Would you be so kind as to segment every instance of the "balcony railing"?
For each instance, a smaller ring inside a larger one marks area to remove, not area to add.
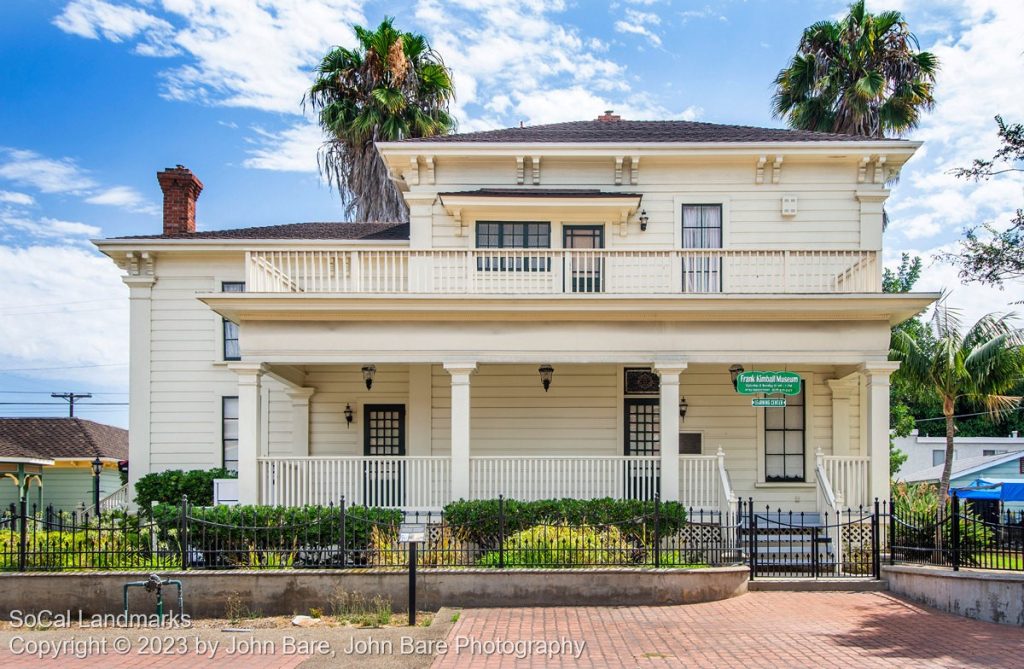
[[[350,251],[324,250],[249,251],[246,258],[247,290],[259,293],[521,295],[595,294],[665,294],[869,293],[880,291],[880,270],[876,251],[840,250],[744,250],[722,249],[632,250],[473,249],[432,249],[428,250],[363,249]]]

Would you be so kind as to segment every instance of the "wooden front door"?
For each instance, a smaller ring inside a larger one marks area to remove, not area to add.
[[[386,460],[368,459],[364,465],[364,503],[369,506],[399,507],[404,505],[405,497],[405,463],[398,458],[406,455],[405,404],[369,404],[364,406],[364,456],[386,457]]]
[[[656,456],[660,454],[660,400],[656,398],[626,398],[624,405],[625,409],[624,422],[624,456]],[[637,499],[652,499],[659,488],[660,479],[657,463],[627,463],[624,473],[625,497]]]
[[[604,259],[595,253],[573,254],[569,261],[569,266],[566,270],[569,278],[569,288],[571,292],[584,293],[597,293],[603,291],[602,279]],[[563,229],[563,245],[564,249],[593,250],[604,248],[604,225],[565,225]]]

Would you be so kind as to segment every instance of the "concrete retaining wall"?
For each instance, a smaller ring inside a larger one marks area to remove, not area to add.
[[[668,605],[715,601],[746,593],[749,571],[745,566],[690,570],[680,569],[649,570],[605,569],[570,571],[546,570],[424,570],[417,575],[417,608],[588,605]],[[284,615],[307,612],[312,606],[329,610],[331,596],[338,592],[360,593],[369,598],[380,595],[390,598],[397,610],[406,608],[408,577],[407,572],[353,571],[342,572],[283,570],[251,572],[160,572],[161,577],[180,579],[184,585],[185,611],[195,617],[223,617],[229,601],[254,613]],[[0,617],[8,619],[11,611],[71,610],[73,616],[121,612],[123,583],[145,579],[145,573],[0,574]],[[130,590],[130,612],[152,614],[154,598],[137,587]],[[175,588],[166,590],[165,605],[173,609]]]
[[[905,566],[883,566],[883,578],[888,580],[890,591],[941,610],[971,618],[993,622],[1024,627],[1024,573],[996,572],[965,570],[955,572],[948,568]]]

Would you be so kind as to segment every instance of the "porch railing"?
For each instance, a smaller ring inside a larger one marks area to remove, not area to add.
[[[685,294],[846,293],[879,292],[881,276],[875,250],[752,250],[730,249],[622,250],[595,249],[362,249],[358,250],[310,250],[248,251],[246,259],[247,290],[259,293],[488,294]]]
[[[605,457],[595,456],[557,457],[480,456],[470,458],[470,496],[475,499],[491,499],[502,495],[507,498],[527,501],[556,498],[599,498],[603,497],[653,499],[657,489],[660,472],[660,458],[656,456],[621,456]]]
[[[343,495],[349,504],[411,509],[437,509],[450,501],[450,457],[317,457],[265,458],[258,461],[262,504],[288,506],[337,504]]]
[[[871,503],[869,485],[869,476],[870,458],[863,456],[823,456],[823,463],[825,472],[830,483],[837,496],[841,496],[844,504],[849,507],[855,509],[862,507],[867,508]]]

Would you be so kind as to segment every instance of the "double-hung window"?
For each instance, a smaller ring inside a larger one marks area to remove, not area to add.
[[[805,384],[801,382],[800,394],[794,396],[770,395],[769,397],[785,397],[786,407],[764,409],[765,465],[765,481],[770,482],[802,482],[806,480],[805,469]]]
[[[222,400],[222,462],[225,469],[237,473],[238,467],[239,404],[237,396],[224,396]]]
[[[239,331],[238,325],[226,319],[223,319],[223,359],[227,361],[240,360]],[[222,282],[222,292],[245,292],[245,282]]]
[[[549,222],[511,222],[490,221],[476,223],[476,245],[478,249],[549,249],[551,245],[551,227]],[[527,253],[513,251],[490,254],[479,254],[477,260],[477,271],[548,272],[551,268],[550,258],[546,255],[534,256]]]
[[[718,204],[687,204],[682,206],[682,248],[687,249],[722,249],[722,206]],[[708,252],[694,252],[683,256],[683,293],[715,293],[722,292],[722,258],[720,253]]]

